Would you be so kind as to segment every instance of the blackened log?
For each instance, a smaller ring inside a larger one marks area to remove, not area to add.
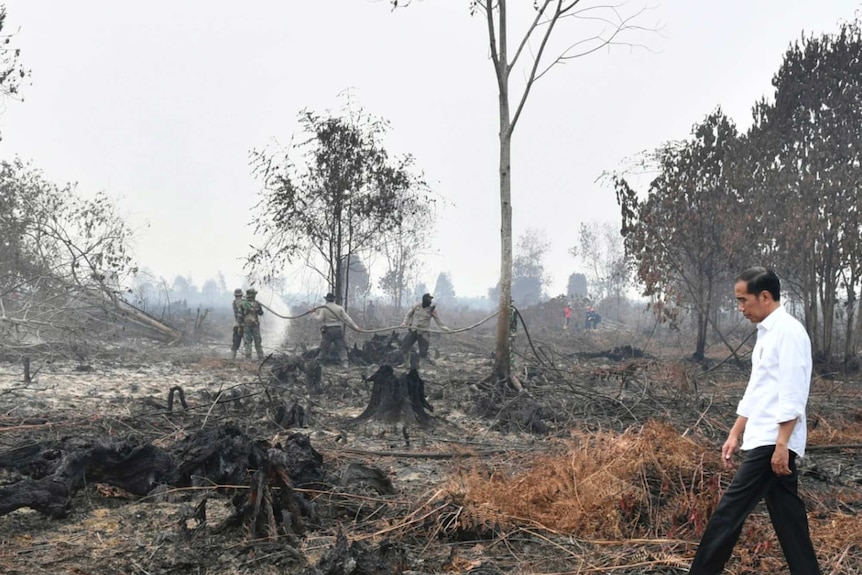
[[[22,507],[28,507],[54,518],[63,517],[68,513],[70,498],[90,481],[107,483],[137,495],[144,495],[160,484],[172,484],[176,477],[176,467],[170,456],[163,450],[150,444],[138,445],[131,442],[122,441],[80,445],[52,443],[45,449],[37,445],[11,451],[20,456],[20,465],[14,465],[9,454],[4,454],[0,459],[2,466],[24,474],[32,473],[37,479],[30,477],[0,488],[0,516]]]
[[[27,507],[35,510],[52,518],[64,518],[68,513],[69,509],[70,491],[64,483],[48,479],[32,480],[27,479],[0,488],[0,516],[7,514],[17,509]]]

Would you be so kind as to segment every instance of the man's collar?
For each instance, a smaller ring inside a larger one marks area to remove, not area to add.
[[[779,303],[777,307],[768,315],[761,321],[759,325],[764,329],[768,330],[777,322],[780,315],[786,313],[781,303]]]

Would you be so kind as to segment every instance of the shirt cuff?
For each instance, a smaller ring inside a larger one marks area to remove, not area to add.
[[[802,414],[799,410],[795,410],[791,408],[784,408],[779,410],[776,416],[776,423],[782,423],[787,421],[796,420],[801,420]]]

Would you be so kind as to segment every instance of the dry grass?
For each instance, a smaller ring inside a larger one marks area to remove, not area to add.
[[[835,418],[829,420],[822,418],[817,418],[815,427],[808,432],[808,442],[812,445],[833,445],[840,444],[844,445],[851,444],[858,444],[862,443],[862,421],[856,420],[847,421]]]
[[[614,564],[621,566],[632,559],[623,546],[634,540],[666,542],[660,564],[684,564],[689,560],[711,514],[733,472],[723,471],[715,447],[683,437],[668,424],[653,421],[622,433],[577,434],[558,455],[527,458],[514,471],[511,462],[476,466],[459,471],[446,486],[451,497],[448,506],[441,506],[436,531],[500,535],[526,527],[569,536],[605,546],[616,540],[622,547]],[[862,519],[854,511],[862,506],[862,493],[854,489],[803,494],[809,505],[812,537],[825,573],[860,573]],[[726,573],[780,572],[787,567],[766,511],[758,510],[749,518]],[[838,441],[860,437],[849,432]]]
[[[714,451],[681,436],[669,425],[653,421],[640,428],[622,433],[579,434],[563,454],[534,458],[529,468],[513,473],[501,468],[486,469],[474,468],[460,473],[449,488],[467,508],[497,510],[500,521],[525,521],[543,526],[547,529],[589,539],[608,539],[638,537],[679,537],[699,535],[720,494],[721,473],[706,473],[705,467],[717,468],[718,462]]]

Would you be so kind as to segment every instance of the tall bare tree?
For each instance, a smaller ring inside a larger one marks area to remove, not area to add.
[[[501,225],[499,298],[495,350],[494,375],[498,381],[510,381],[509,342],[509,309],[511,293],[513,257],[512,218],[512,171],[511,152],[513,135],[535,83],[556,66],[616,44],[623,44],[621,34],[630,30],[645,30],[635,22],[647,8],[641,8],[626,16],[618,5],[575,0],[535,0],[531,2],[518,1],[511,4],[506,0],[469,0],[470,14],[484,17],[498,93],[499,182]],[[578,40],[568,40],[562,30],[578,26],[587,26],[587,31],[577,29]],[[510,32],[519,22],[523,23],[516,35],[516,43],[510,47]],[[410,0],[390,0],[393,7],[410,5]],[[521,79],[519,86],[512,87],[513,72],[516,79]]]
[[[533,12],[520,36],[513,52],[509,51],[510,11],[507,0],[471,0],[471,10],[483,14],[486,20],[491,59],[497,79],[499,123],[499,170],[501,225],[501,268],[494,372],[498,379],[509,380],[509,310],[512,276],[512,186],[511,148],[514,131],[523,111],[534,84],[556,65],[581,57],[618,42],[620,34],[627,30],[639,28],[634,22],[644,9],[636,11],[631,15],[623,16],[616,5],[590,4],[581,0],[546,0],[533,2]],[[559,49],[551,47],[551,41],[564,23],[585,21],[600,22],[599,29],[571,43],[566,43]],[[513,70],[523,75],[525,79],[519,91],[512,92],[510,81]],[[514,15],[524,14],[523,3],[516,3]]]

